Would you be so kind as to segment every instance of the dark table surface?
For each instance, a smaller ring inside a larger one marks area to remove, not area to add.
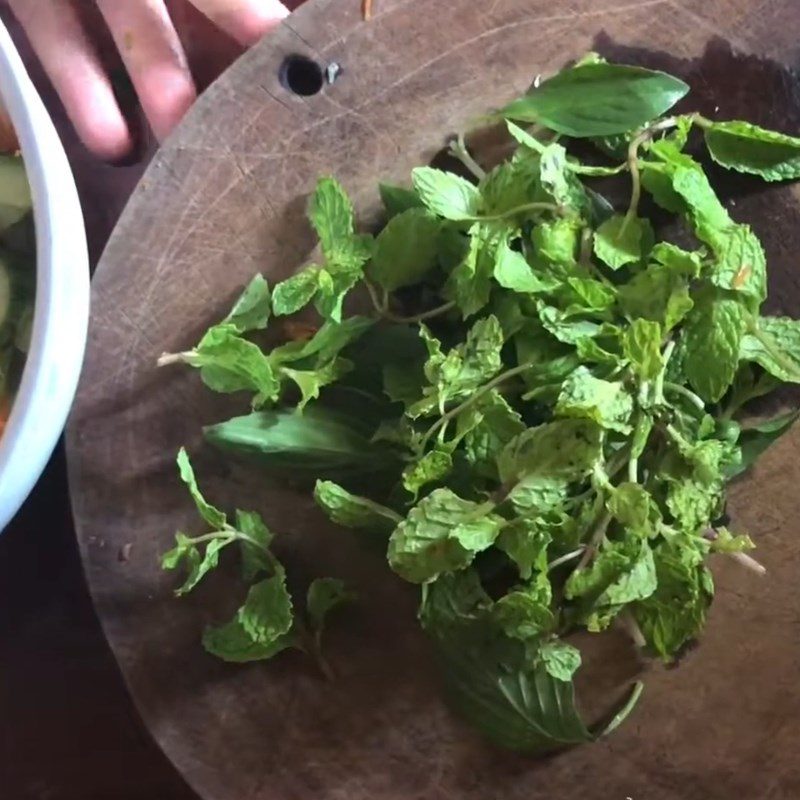
[[[61,443],[43,476],[18,516],[0,537],[0,797],[9,800],[191,800],[195,797],[149,736],[132,703],[95,614],[82,569],[71,517],[64,450]],[[16,26],[0,0],[0,16],[8,25],[55,120],[72,163],[86,219],[92,265],[96,265],[117,218],[155,146],[143,129],[135,162],[124,167],[99,164],[77,142],[65,116]],[[233,43],[210,37],[209,26],[187,7],[181,9],[182,35],[189,57],[200,56],[195,73],[200,89],[238,55]],[[134,95],[122,85],[119,95],[130,101]],[[136,107],[131,103],[130,118],[137,119]],[[169,0],[174,9],[183,0]]]

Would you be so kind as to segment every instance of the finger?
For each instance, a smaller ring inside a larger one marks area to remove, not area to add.
[[[157,138],[162,141],[177,124],[194,101],[196,93],[183,50],[163,0],[142,0],[121,2],[117,0],[96,0],[105,19],[133,83],[145,114]]]
[[[279,24],[289,13],[285,6],[277,0],[192,0],[193,4],[223,30],[245,46],[255,44],[261,37]]]
[[[71,4],[66,0],[10,0],[10,5],[61,100],[68,115],[80,138],[91,151],[103,159],[115,161],[127,155],[132,146],[132,138],[114,95],[112,87],[92,46],[87,37]]]

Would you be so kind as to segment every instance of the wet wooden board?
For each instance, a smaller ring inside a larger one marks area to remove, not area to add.
[[[201,447],[200,427],[242,409],[236,400],[213,397],[188,370],[155,370],[158,353],[186,348],[226,307],[256,270],[277,281],[300,266],[315,244],[302,212],[318,174],[335,173],[352,193],[362,220],[371,221],[377,212],[376,179],[403,180],[413,166],[428,161],[455,131],[588,49],[677,72],[697,89],[695,108],[722,117],[741,117],[796,133],[800,129],[799,86],[789,68],[796,58],[800,12],[793,0],[692,2],[585,0],[549,3],[538,0],[375,0],[373,21],[364,24],[357,0],[314,0],[212,86],[153,162],[111,240],[95,279],[87,367],[68,435],[73,499],[85,567],[100,618],[141,714],[162,747],[199,793],[209,800],[446,800],[571,800],[699,800],[800,797],[800,687],[799,494],[798,431],[773,448],[750,479],[736,487],[732,504],[736,521],[753,531],[770,576],[762,581],[726,564],[716,566],[718,595],[702,645],[675,670],[648,669],[646,694],[632,720],[610,739],[541,761],[497,752],[484,744],[442,705],[427,645],[414,620],[415,593],[392,579],[383,565],[326,525],[307,498],[225,464]],[[325,683],[301,657],[286,653],[270,665],[228,666],[205,654],[198,643],[203,624],[224,619],[238,604],[233,577],[221,575],[186,600],[173,598],[174,576],[160,572],[158,561],[176,528],[197,525],[175,474],[174,454],[182,443],[192,447],[203,484],[218,504],[257,506],[281,536],[282,552],[296,581],[331,573],[352,582],[365,600],[333,627],[328,642],[338,680]],[[743,179],[727,185],[731,214],[756,226],[770,257],[773,309],[800,312],[796,257],[800,249],[800,214],[794,188],[764,188]],[[285,56],[298,53],[341,66],[340,78],[315,96],[297,97],[280,85],[278,73]],[[615,674],[603,687],[618,697],[630,674]]]

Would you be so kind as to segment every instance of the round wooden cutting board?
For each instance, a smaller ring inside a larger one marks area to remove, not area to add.
[[[335,174],[352,194],[361,219],[369,224],[377,215],[377,179],[404,183],[412,166],[430,161],[451,134],[587,50],[672,71],[692,83],[695,108],[724,119],[740,117],[795,133],[800,132],[800,87],[791,71],[800,29],[800,10],[794,0],[567,0],[561,3],[538,0],[375,0],[373,21],[362,21],[358,0],[312,0],[209,89],[155,159],[121,219],[95,278],[87,366],[68,435],[73,503],[86,570],[100,618],[141,714],[162,747],[200,795],[209,800],[688,800],[800,798],[800,551],[799,430],[771,450],[751,477],[734,488],[732,506],[735,521],[754,535],[769,576],[763,580],[726,563],[715,566],[718,594],[702,644],[675,669],[648,668],[646,692],[630,721],[609,739],[541,760],[496,752],[474,735],[441,702],[430,654],[414,617],[416,595],[391,577],[385,565],[325,524],[309,499],[225,463],[201,445],[200,427],[241,411],[238,399],[214,397],[188,369],[155,369],[159,353],[189,348],[257,270],[277,282],[302,265],[315,244],[303,213],[307,196],[320,174]],[[198,529],[189,501],[177,478],[174,453],[184,443],[193,451],[202,486],[217,505],[260,509],[278,536],[290,572],[299,582],[322,574],[341,576],[356,586],[362,601],[332,624],[327,643],[337,680],[323,681],[302,657],[284,653],[270,664],[225,665],[203,652],[199,639],[204,624],[224,619],[239,603],[232,576],[216,575],[187,599],[173,597],[176,576],[161,572],[157,561],[178,528]],[[732,216],[755,225],[770,258],[772,309],[800,315],[800,210],[791,187],[764,188],[741,178],[726,188]],[[341,67],[337,79],[316,94],[296,95],[279,80],[285,57],[298,54]],[[608,683],[615,698],[626,684]]]

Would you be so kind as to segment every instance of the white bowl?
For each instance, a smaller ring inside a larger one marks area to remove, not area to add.
[[[21,506],[41,474],[62,432],[76,389],[85,349],[89,309],[89,268],[83,217],[77,192],[68,161],[54,126],[5,27],[0,22],[0,98],[16,130],[32,192],[37,254],[37,274],[34,319],[29,355],[5,431],[0,439],[0,533]]]

